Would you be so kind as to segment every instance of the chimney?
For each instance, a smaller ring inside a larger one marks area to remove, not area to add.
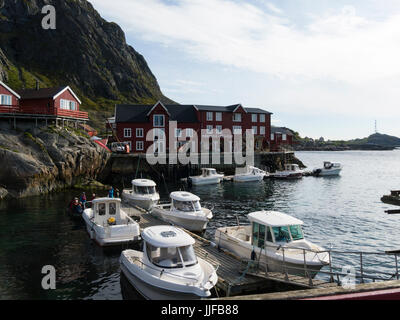
[[[36,90],[39,90],[40,88],[40,84],[38,80],[36,80]]]

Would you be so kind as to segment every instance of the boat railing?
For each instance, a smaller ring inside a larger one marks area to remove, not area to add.
[[[360,283],[393,280],[399,280],[399,274],[398,257],[400,251],[374,252],[349,251],[331,250],[316,250],[299,247],[278,247],[271,245],[266,245],[262,248],[256,248],[254,259],[242,259],[240,271],[242,272],[242,277],[247,273],[258,273],[261,271],[266,277],[270,273],[269,269],[274,265],[274,269],[281,264],[280,272],[284,275],[285,280],[289,282],[289,274],[294,274],[303,276],[307,279],[310,287],[315,286],[313,279],[316,273],[323,275],[325,278],[329,278],[328,282],[335,283],[342,286],[343,280],[348,282],[350,278]],[[379,256],[391,258],[394,265],[394,272],[389,272],[366,267],[366,259],[370,256]],[[298,250],[302,253],[304,262],[303,266],[296,266],[292,263],[288,262],[288,257],[289,251]],[[307,257],[310,253],[314,254],[313,260],[317,257],[324,266],[318,271],[311,269],[307,262]],[[282,261],[278,262],[267,256],[265,250],[268,246],[282,253]],[[340,266],[334,266],[332,262],[333,255],[339,255],[342,261]],[[354,256],[357,262],[353,261],[345,262],[342,257],[346,255]],[[327,263],[320,259],[320,254],[325,254],[324,259],[328,254],[329,262]],[[264,251],[264,255],[260,254]]]
[[[129,257],[130,260],[137,265],[137,263],[139,263],[142,270],[144,270],[144,267],[151,269],[159,273],[159,278],[160,278],[164,275],[166,275],[184,280],[185,280],[191,281],[192,285],[198,282],[197,279],[190,277],[185,276],[176,274],[168,271],[168,269],[162,269],[161,271],[157,268],[151,265],[144,262],[143,261],[143,260],[138,257]]]

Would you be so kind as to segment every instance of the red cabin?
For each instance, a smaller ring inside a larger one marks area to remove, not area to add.
[[[19,109],[19,105],[20,95],[7,86],[7,85],[0,81],[0,113],[13,113],[18,111]]]
[[[291,149],[293,145],[293,133],[290,129],[283,127],[272,127],[271,130],[271,151],[279,152],[277,151],[279,151]]]

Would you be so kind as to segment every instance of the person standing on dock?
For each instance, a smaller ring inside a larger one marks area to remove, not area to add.
[[[114,189],[112,186],[109,191],[109,198],[114,198]]]
[[[80,198],[80,201],[83,207],[85,207],[86,201],[87,203],[87,200],[85,192],[83,192]]]

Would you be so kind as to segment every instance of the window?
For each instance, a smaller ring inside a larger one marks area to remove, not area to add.
[[[262,248],[264,247],[265,237],[266,226],[255,222],[253,222],[252,233],[253,238],[252,239],[252,244],[257,247]]]
[[[242,129],[241,126],[233,126],[233,133],[236,134],[240,134],[242,133]]]
[[[274,134],[272,132],[271,136],[271,140],[274,140]]]
[[[132,129],[130,128],[124,128],[124,136],[125,138],[129,138],[133,135],[131,135],[132,133]]]
[[[260,135],[265,135],[265,128],[266,127],[262,126],[260,128]]]
[[[136,137],[144,137],[144,132],[143,128],[136,128]]]
[[[101,215],[105,215],[106,213],[106,204],[104,203],[99,203],[98,206],[98,214]]]
[[[273,241],[271,230],[269,226],[267,228],[267,236],[266,241],[270,242],[274,242]]]
[[[282,135],[282,140],[285,141],[287,140],[287,135],[285,134]]]
[[[156,192],[155,187],[153,186],[134,186],[134,192],[138,194],[155,194]]]
[[[257,114],[252,114],[252,122],[257,122]]]
[[[210,134],[211,134],[213,130],[213,126],[211,125],[207,125],[207,133]]]
[[[221,125],[217,125],[216,128],[216,132],[218,133],[222,133],[222,126]]]
[[[182,268],[183,266],[188,267],[192,266],[198,263],[194,250],[192,246],[175,247],[161,248],[155,247],[148,243],[146,243],[146,252],[149,259],[152,263],[160,267],[165,268]]]
[[[265,114],[260,114],[260,122],[265,122]]]
[[[155,114],[153,117],[153,126],[156,127],[164,127],[165,125],[165,120],[164,122],[165,116],[163,115],[159,115]]]
[[[255,135],[257,134],[257,126],[253,126],[252,128],[254,136]]]
[[[213,112],[207,112],[206,117],[207,121],[213,121]]]
[[[193,137],[193,129],[191,128],[187,128],[186,131],[186,137]]]
[[[178,128],[176,128],[175,131],[175,137],[181,137],[182,135],[182,129]]]
[[[238,122],[242,121],[241,120],[241,114],[239,113],[235,113],[233,116],[233,121]]]
[[[220,112],[216,112],[216,121],[222,121],[222,113]]]
[[[144,149],[144,142],[142,141],[136,141],[136,150],[141,151]]]
[[[301,227],[300,225],[289,226],[290,230],[290,232],[293,240],[300,240],[304,238]]]
[[[70,110],[74,111],[77,110],[77,106],[76,102],[68,100],[62,99],[60,99],[60,107],[61,109]]]
[[[12,96],[10,95],[0,95],[0,105],[2,105],[11,106],[12,104]]]
[[[255,148],[258,149],[260,148],[260,141],[258,140],[256,140],[255,144]]]
[[[284,226],[282,227],[272,227],[276,243],[277,242],[289,242],[291,241],[290,234],[288,228],[289,227]]]
[[[161,129],[153,129],[153,139],[154,141],[159,140],[165,140],[166,136],[165,135],[165,129],[163,128]]]
[[[116,213],[116,203],[109,203],[109,215],[115,215]]]

